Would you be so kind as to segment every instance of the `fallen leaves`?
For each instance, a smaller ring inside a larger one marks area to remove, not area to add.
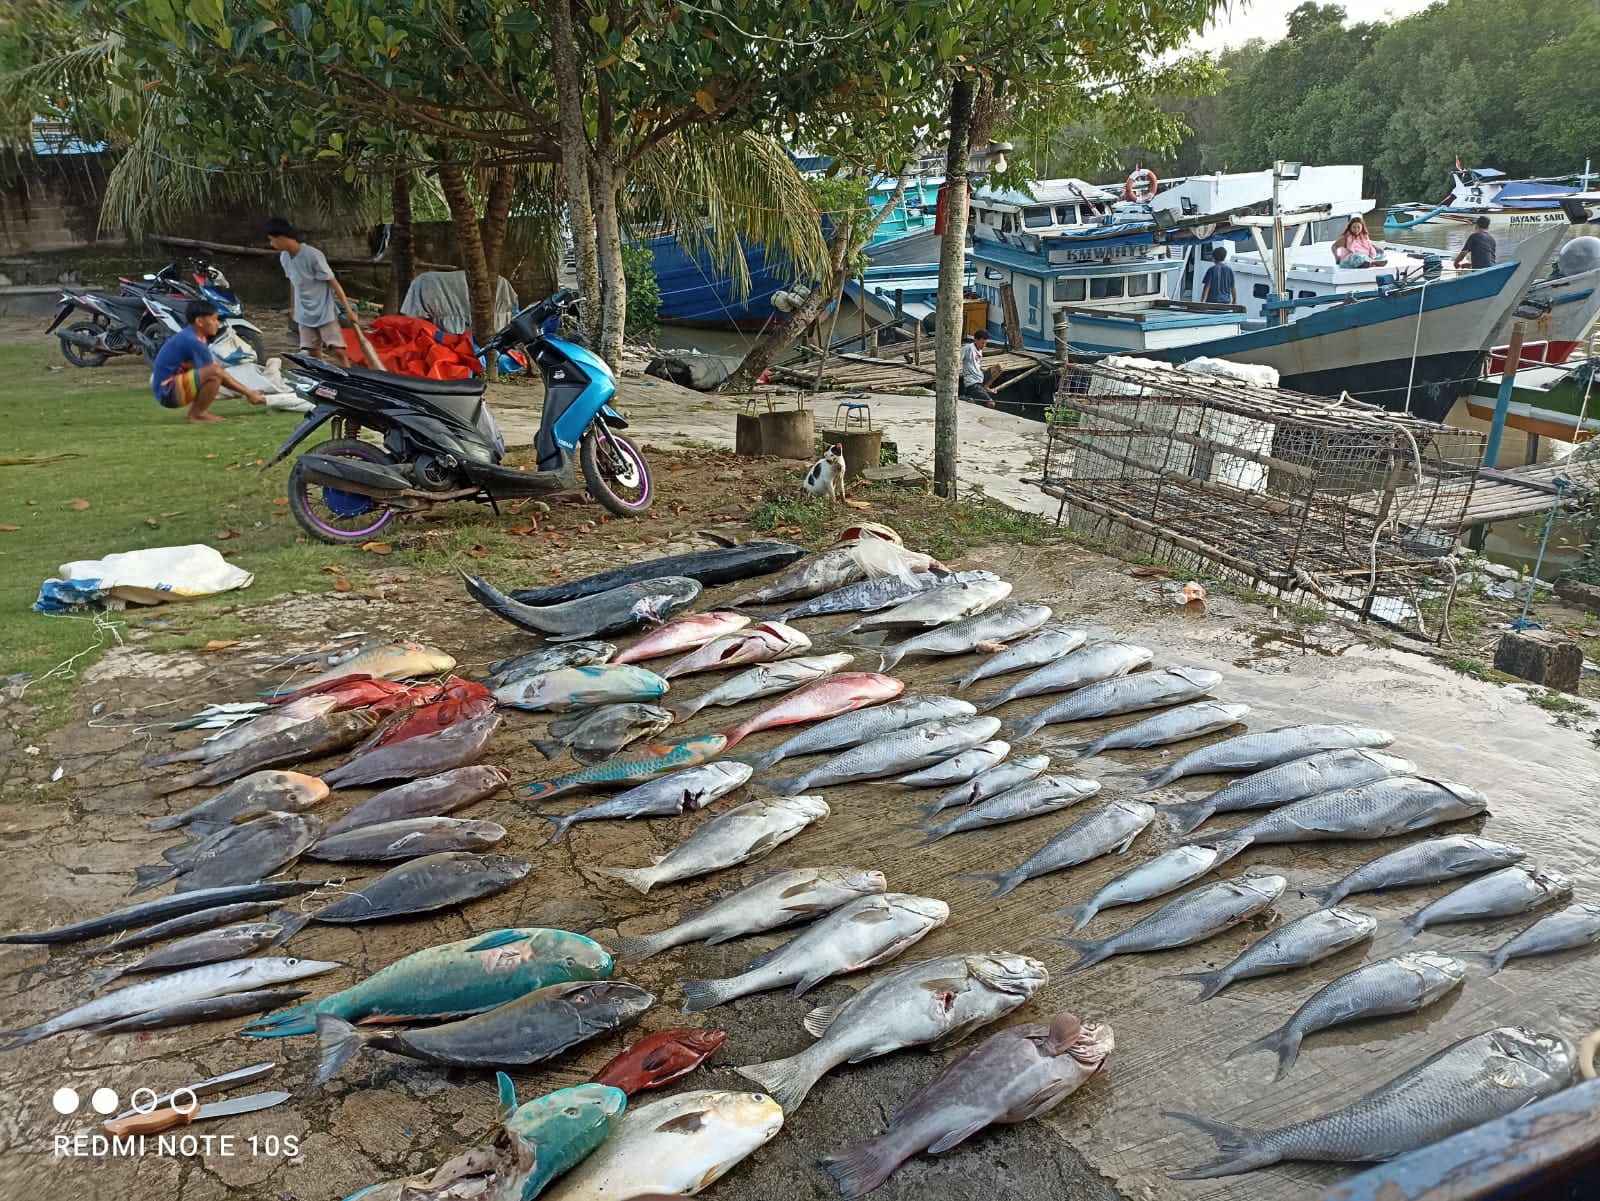
[[[525,535],[538,532],[539,528],[537,522],[507,528],[506,532],[515,535]]]
[[[239,640],[210,640],[200,649],[204,652],[216,652],[230,648],[239,645]]]
[[[0,532],[17,532],[21,530],[21,526],[9,524],[0,524]]]
[[[143,520],[145,525],[151,528],[159,528],[159,523],[157,519],[153,517],[148,517]]]
[[[229,540],[240,536],[240,532],[236,529],[228,529],[217,532],[215,536],[217,540],[222,541]]]
[[[342,567],[334,564],[324,565],[322,570],[327,573],[337,575],[342,572]]]
[[[345,593],[352,591],[353,586],[349,580],[339,577],[334,580],[333,586],[335,591]]]
[[[92,506],[88,500],[79,498],[71,501],[69,506],[76,511],[86,511]]]
[[[1171,569],[1158,566],[1139,566],[1130,570],[1129,575],[1135,578],[1158,578],[1172,575]]]
[[[276,506],[287,506],[289,503],[289,497],[275,497],[272,502]]]
[[[174,518],[184,515],[184,511],[181,510],[177,511],[169,511],[160,513],[160,517],[165,518]]]
[[[473,545],[466,553],[471,557],[477,559],[485,557],[489,552],[481,543]]]
[[[393,548],[390,544],[380,541],[370,541],[362,544],[361,549],[369,553],[380,555],[388,555],[393,553]]]

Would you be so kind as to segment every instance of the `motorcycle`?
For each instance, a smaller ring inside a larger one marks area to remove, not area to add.
[[[314,407],[266,465],[270,469],[325,423],[332,421],[335,437],[303,452],[291,468],[288,491],[290,509],[307,534],[329,543],[360,543],[373,538],[401,513],[418,511],[445,501],[470,500],[497,508],[500,501],[578,489],[574,458],[590,494],[612,512],[629,517],[647,512],[655,496],[643,453],[618,433],[628,422],[609,403],[616,390],[614,376],[603,360],[583,346],[553,331],[579,300],[566,291],[521,311],[481,348],[485,358],[521,348],[539,368],[546,390],[535,446],[538,468],[531,472],[504,466],[504,442],[484,399],[483,379],[441,381],[340,366],[297,354],[286,356],[297,365],[296,391]],[[355,436],[363,427],[381,436],[381,444]]]

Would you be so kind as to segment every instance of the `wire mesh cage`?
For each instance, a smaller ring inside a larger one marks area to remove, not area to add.
[[[1120,525],[1126,541],[1164,542],[1278,589],[1307,591],[1368,615],[1391,616],[1381,598],[1445,572],[1463,526],[1484,452],[1485,434],[1433,424],[1357,402],[1302,395],[1240,379],[1113,358],[1066,372],[1051,418],[1043,487],[1061,500],[1058,517],[1081,529]]]

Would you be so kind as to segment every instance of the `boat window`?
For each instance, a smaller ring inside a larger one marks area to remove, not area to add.
[[[1297,293],[1297,297],[1300,299],[1306,299],[1315,297],[1318,294],[1313,291],[1306,290],[1302,290]]]
[[[1124,296],[1124,278],[1120,276],[1115,277],[1098,277],[1090,280],[1090,286],[1089,295],[1091,299],[1100,299]]]
[[[1041,290],[1039,284],[1035,282],[1030,282],[1028,290],[1028,314],[1026,320],[1028,327],[1035,329],[1041,328],[1040,315],[1040,300]]]
[[[1080,220],[1075,206],[1069,205],[1057,205],[1055,211],[1056,223],[1066,225],[1077,224]]]
[[[1080,278],[1069,278],[1059,277],[1054,280],[1053,297],[1056,302],[1063,302],[1082,301],[1085,297],[1085,281]]]
[[[1016,220],[1015,215],[1010,213],[1002,215],[1000,228],[1003,232],[1014,232],[1016,228]]]
[[[1050,207],[1023,209],[1024,226],[1029,229],[1047,227],[1052,223],[1052,216]]]
[[[1128,286],[1128,295],[1133,296],[1140,296],[1154,294],[1158,289],[1159,275],[1153,273],[1137,275],[1129,277]]]
[[[1269,285],[1263,283],[1254,285],[1253,294],[1254,298],[1265,299],[1270,295],[1270,289]]]
[[[1004,273],[999,269],[992,267],[986,267],[984,271],[984,276],[985,280],[998,281],[1005,279]]]

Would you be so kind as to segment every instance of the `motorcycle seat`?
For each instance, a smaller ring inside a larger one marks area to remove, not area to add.
[[[381,386],[423,395],[448,396],[481,396],[486,388],[482,377],[460,380],[441,380],[379,371],[353,366],[344,369],[351,378]]]

